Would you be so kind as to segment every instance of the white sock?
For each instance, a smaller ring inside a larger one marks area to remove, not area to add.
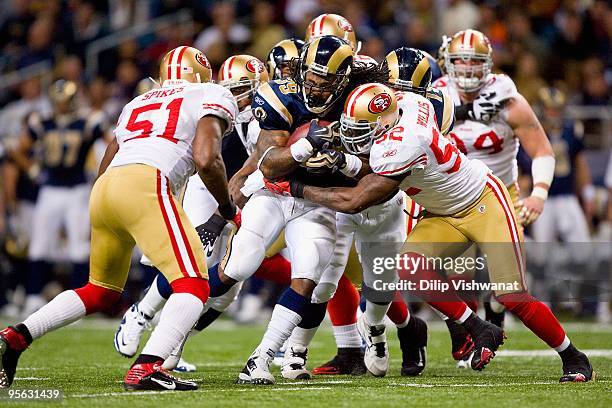
[[[345,325],[339,326],[333,326],[333,331],[336,342],[338,348],[357,348],[361,347],[361,338],[358,331],[356,322],[352,324]]]
[[[407,317],[403,323],[397,324],[396,325],[396,326],[398,329],[403,328],[407,326],[409,322],[411,317],[410,313],[408,313]]]
[[[296,326],[292,332],[290,337],[288,341],[288,347],[294,346],[298,346],[307,348],[312,340],[318,329],[318,327],[312,328],[303,328]]]
[[[23,323],[28,329],[33,339],[36,339],[49,332],[74,322],[85,316],[86,312],[85,306],[83,302],[74,290],[69,290],[63,292],[56,296],[53,300],[25,319]]]
[[[468,307],[466,307],[466,309],[462,315],[458,320],[455,321],[459,324],[460,324],[464,323],[471,315],[472,317],[473,311]]]
[[[147,316],[151,318],[163,307],[167,300],[161,296],[157,286],[157,275],[153,282],[143,298],[138,304],[138,309]]]
[[[366,306],[365,313],[368,324],[373,325],[379,325],[383,324],[385,316],[389,308],[390,304],[380,305],[366,300]]]
[[[171,353],[183,340],[196,323],[203,309],[203,304],[201,300],[192,294],[186,293],[175,293],[170,296],[161,312],[160,320],[142,351],[142,354],[157,356],[165,360]]]
[[[558,346],[554,348],[556,352],[561,352],[567,349],[571,343],[569,338],[566,335],[562,343]]]
[[[301,321],[301,316],[296,312],[281,305],[277,304],[274,308],[271,319],[263,338],[258,348],[266,352],[271,349],[273,353],[278,352],[283,344],[290,336],[292,332]]]

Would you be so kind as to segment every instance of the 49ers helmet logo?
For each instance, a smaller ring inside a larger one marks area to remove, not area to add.
[[[345,18],[341,17],[340,17],[337,22],[338,26],[344,31],[348,32],[352,32],[353,30],[353,28],[351,24]]]
[[[382,93],[375,96],[370,102],[368,106],[368,110],[372,113],[377,114],[382,113],[390,107],[392,100],[391,96],[387,93]]]
[[[246,66],[247,70],[253,73],[259,73],[263,72],[264,68],[263,63],[262,63],[257,59],[250,59],[246,64]]]
[[[204,54],[200,52],[195,55],[195,58],[198,63],[207,68],[210,68],[210,64],[208,60]]]

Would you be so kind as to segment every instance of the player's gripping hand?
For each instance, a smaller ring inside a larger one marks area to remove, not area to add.
[[[304,163],[304,166],[308,172],[316,174],[328,174],[337,172],[345,168],[347,163],[346,156],[343,152],[339,152],[335,150],[326,149],[319,152],[314,155]]]
[[[304,184],[293,180],[289,181],[283,179],[279,179],[274,181],[270,180],[264,178],[264,182],[266,189],[276,194],[287,196],[290,196],[298,198],[303,198]]]
[[[472,103],[472,109],[468,112],[468,116],[475,121],[489,122],[504,108],[504,102],[508,99],[502,97],[493,91],[481,93]]]
[[[227,222],[224,218],[219,215],[215,213],[203,224],[197,227],[196,226],[196,230],[205,249],[206,248],[213,248],[216,240],[220,235],[223,229]]]
[[[331,148],[334,144],[338,136],[338,129],[337,122],[333,122],[326,126],[319,126],[317,119],[313,119],[310,123],[308,132],[305,138],[311,145],[314,151],[319,151]]]
[[[538,197],[530,196],[518,201],[515,206],[515,210],[517,214],[519,221],[523,226],[527,226],[533,223],[539,216],[542,212],[544,207],[544,200]]]

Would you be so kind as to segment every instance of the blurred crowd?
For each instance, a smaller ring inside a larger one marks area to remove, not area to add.
[[[492,42],[495,69],[511,76],[526,99],[533,103],[541,86],[552,85],[564,91],[570,105],[607,107],[611,106],[612,64],[612,3],[604,0],[554,0],[525,2],[516,0],[354,0],[350,1],[332,0],[117,0],[101,1],[79,0],[0,0],[0,79],[48,63],[41,75],[26,75],[8,86],[0,80],[0,152],[17,146],[26,116],[32,112],[49,112],[51,108],[46,89],[51,79],[63,78],[78,84],[78,107],[94,112],[103,112],[110,123],[114,123],[123,105],[133,97],[141,80],[148,77],[157,78],[158,61],[168,49],[185,44],[201,49],[211,62],[214,72],[229,55],[247,53],[265,60],[271,48],[280,40],[291,37],[303,38],[306,26],[315,17],[323,12],[341,14],[351,22],[362,44],[360,52],[381,61],[390,50],[400,46],[416,47],[436,55],[443,36],[468,28],[475,28],[485,33]],[[5,289],[14,289],[19,283],[20,259],[28,242],[20,242],[21,233],[27,226],[10,224],[9,220],[16,219],[27,225],[29,210],[37,198],[34,180],[3,164],[2,172],[3,198],[0,202],[0,235],[9,255],[0,257],[0,307],[7,302]],[[604,191],[604,174],[612,137],[600,118],[585,121],[591,138],[584,143],[600,159],[590,163],[595,183]],[[88,53],[92,44],[131,29],[138,34],[123,36],[94,56],[95,68],[89,65]],[[149,24],[157,18],[173,14],[186,9],[192,22]],[[600,221],[606,221],[605,198],[600,204]],[[17,180],[8,189],[5,180]],[[144,282],[148,275],[144,272],[140,276]]]

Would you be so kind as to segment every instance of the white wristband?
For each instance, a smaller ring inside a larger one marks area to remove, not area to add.
[[[547,199],[548,195],[548,191],[547,189],[540,186],[535,186],[532,191],[531,196],[539,198],[545,201]]]
[[[345,154],[346,161],[346,165],[340,170],[345,176],[350,177],[354,177],[358,174],[361,169],[363,165],[362,161],[356,156],[351,154]]]
[[[312,155],[314,151],[313,147],[308,140],[304,139],[300,139],[290,146],[290,151],[292,156],[296,162],[302,163],[308,160]]]
[[[548,186],[552,184],[555,168],[555,158],[552,156],[540,156],[533,159],[531,172],[532,176],[533,186],[537,185],[538,183],[542,183]]]

